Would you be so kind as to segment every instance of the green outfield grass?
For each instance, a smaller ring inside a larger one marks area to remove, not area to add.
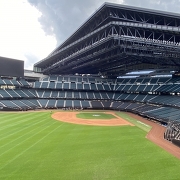
[[[5,180],[90,180],[102,180],[106,179],[117,180],[162,180],[179,179],[180,177],[179,169],[180,165],[180,160],[179,160],[171,155],[145,138],[147,132],[136,126],[107,127],[78,125],[66,123],[54,120],[50,116],[50,112],[7,113],[0,113],[0,179]],[[132,122],[137,120],[128,117]],[[121,116],[126,116],[123,112]]]
[[[95,119],[99,119],[108,120],[116,118],[116,117],[111,114],[106,114],[102,112],[101,113],[99,112],[85,112],[87,113],[82,112],[80,114],[79,112],[76,116],[77,118],[86,119],[93,119],[91,120]]]

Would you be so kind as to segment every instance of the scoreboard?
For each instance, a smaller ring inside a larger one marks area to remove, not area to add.
[[[12,59],[10,58],[0,57],[0,76],[16,77],[24,77],[24,61],[20,60]]]

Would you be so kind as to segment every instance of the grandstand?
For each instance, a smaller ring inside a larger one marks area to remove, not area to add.
[[[108,109],[126,111],[135,113],[147,118],[155,120],[164,125],[168,125],[167,129],[165,133],[165,138],[173,142],[179,141],[180,105],[180,78],[178,73],[180,65],[180,15],[178,14],[133,7],[108,3],[105,3],[81,26],[63,43],[58,47],[47,57],[34,65],[34,74],[42,74],[35,77],[33,81],[29,71],[25,79],[20,77],[14,78],[0,76],[0,110],[16,110],[57,109]],[[136,77],[130,77],[128,73],[136,70]],[[146,73],[142,75],[139,71],[149,69],[151,73]]]

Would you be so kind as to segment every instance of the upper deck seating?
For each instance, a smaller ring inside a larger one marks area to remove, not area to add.
[[[164,92],[169,93],[167,92],[171,93],[169,92],[173,93],[174,92],[175,93],[180,92],[180,84],[165,84],[163,85],[156,89],[158,90],[155,91],[160,92]]]
[[[86,101],[81,101],[81,104],[82,108],[91,108],[89,101],[85,100]]]
[[[63,89],[63,83],[62,82],[58,82],[57,84],[56,82],[56,89]]]
[[[114,98],[115,93],[113,92],[106,92],[106,94],[108,98],[109,99],[113,100]]]
[[[127,90],[130,92],[137,92],[137,90],[139,86],[140,85],[133,85]]]
[[[146,85],[144,89],[143,88],[143,92],[152,92],[154,88],[154,85]]]
[[[29,97],[25,92],[20,89],[16,89],[11,91],[15,91],[13,92],[15,93],[21,98],[28,98]],[[12,97],[14,97],[13,93],[12,95],[11,93]],[[31,95],[31,97],[32,97],[32,96]]]
[[[180,83],[180,77],[175,77],[170,79],[166,82],[169,83]]]
[[[22,85],[17,81],[13,79],[11,80],[10,80],[12,84],[12,85],[18,87]]]
[[[75,91],[74,94],[74,98],[76,99],[80,99],[80,93]]]
[[[36,91],[33,89],[22,89],[23,92],[29,96],[27,97],[37,97]]]
[[[103,84],[104,90],[107,91],[111,91],[112,90],[110,85],[108,84]]]
[[[2,85],[6,85],[4,81],[0,78],[0,87]]]
[[[63,80],[63,76],[58,76],[57,79],[58,82],[62,82]]]
[[[56,89],[56,84],[58,84],[54,82],[50,82],[48,87],[46,88],[52,89]]]
[[[34,105],[32,106],[36,106],[36,108],[40,108],[41,107],[40,104],[37,99],[29,99],[28,101]]]
[[[52,91],[44,91],[42,95],[42,98],[51,98]]]
[[[3,103],[4,107],[5,107],[14,108],[12,109],[17,109],[21,110],[22,108],[11,101],[9,100],[1,100],[2,101],[0,101],[2,105]]]
[[[46,105],[46,108],[56,108],[56,106],[57,100],[53,99],[49,99]]]
[[[69,76],[64,76],[63,79],[64,82],[69,82]]]
[[[41,87],[39,88],[44,88],[45,89],[49,88],[49,82],[42,82]]]
[[[74,100],[73,103],[73,108],[79,108],[77,109],[82,108],[80,100]]]
[[[134,85],[125,85],[125,87],[121,89],[121,91],[128,92],[130,92],[130,88]]]
[[[51,98],[58,98],[59,96],[59,92],[57,91],[51,91]]]
[[[81,77],[77,77],[77,82],[83,83],[82,82],[82,78]]]
[[[83,84],[81,83],[77,83],[77,90],[83,90],[84,88],[83,89]]]
[[[40,80],[43,81],[50,81],[50,76],[46,77],[44,77]]]
[[[0,89],[0,97],[1,99],[12,98],[12,97],[8,92],[3,89]]]
[[[64,102],[65,104],[64,100],[59,100],[61,99],[57,100],[56,107],[59,108],[63,108],[64,106]]]
[[[45,91],[43,90],[36,90],[36,94],[38,98],[42,98]]]
[[[31,109],[35,109],[38,108],[38,105],[33,103],[33,102],[30,101],[32,100],[25,100],[23,99],[19,101],[23,102],[27,107],[28,105],[28,109],[30,106]]]
[[[80,92],[80,95],[81,99],[88,99],[87,94],[86,92]]]
[[[164,84],[162,83],[167,83],[173,78],[169,77],[162,77],[164,78],[159,78],[157,83]]]
[[[8,79],[3,79],[3,80],[6,86],[7,85],[13,86],[13,83]]]
[[[63,99],[67,98],[66,92],[64,91],[59,91],[59,98]]]
[[[47,107],[48,99],[39,99],[37,100],[42,108],[46,108]]]
[[[57,81],[57,76],[55,75],[51,75],[49,81]]]
[[[102,103],[98,101],[91,101],[92,108],[96,108],[94,109],[98,108],[96,109],[102,109],[103,107]]]
[[[120,94],[120,96],[115,100],[126,100],[128,97],[129,96],[131,95],[129,94],[124,93]]]
[[[126,78],[120,83],[125,84],[131,83],[128,81],[132,80],[130,78]]]
[[[100,99],[98,100],[102,99],[102,98],[99,92],[94,92],[95,99]]]
[[[122,104],[121,104],[116,108],[122,110],[126,110],[127,108],[131,103],[132,102],[122,102]]]
[[[136,78],[136,79],[135,83],[138,84],[143,84],[141,83],[145,80],[142,78]]]
[[[112,102],[111,106],[110,107],[114,109],[118,109],[116,108],[121,105],[123,102],[117,101],[119,102]]]
[[[130,78],[128,82],[128,83],[132,84],[136,83],[136,78]],[[124,83],[124,82],[123,81],[123,83]]]
[[[149,77],[145,78],[142,80],[142,84],[146,84],[150,83],[151,78],[147,78]]]
[[[66,98],[70,99],[74,98],[73,95],[75,93],[71,92],[67,91],[69,92],[66,92]]]
[[[100,91],[104,90],[104,88],[102,84],[97,84],[97,90]]]
[[[127,100],[134,101],[138,95],[139,94],[129,94],[129,96],[127,96],[125,100]],[[123,100],[123,99],[122,98],[122,100]]]
[[[146,94],[137,94],[136,98],[135,99],[135,100],[141,102],[145,102],[143,101],[146,96]]]
[[[136,89],[135,91],[131,91],[134,92],[143,92],[147,86],[148,85],[139,85]]]
[[[22,86],[29,87],[30,85],[26,80],[22,79],[20,80],[19,81],[19,82]]]
[[[33,109],[31,107],[19,100],[12,100],[12,104],[13,103],[17,106],[21,108],[22,110]]]
[[[70,82],[77,82],[77,78],[75,77],[70,77],[69,81],[70,79]]]
[[[122,78],[117,78],[117,83],[123,84],[121,83],[125,80]]]
[[[70,84],[69,82],[64,82],[63,85],[63,89],[68,90],[66,89],[71,89],[69,88]]]
[[[92,83],[90,85],[90,89],[96,91],[97,91],[97,87],[96,84]]]
[[[103,107],[104,108],[108,108],[109,109],[112,103],[111,101],[101,101],[101,103]]]
[[[126,108],[127,110],[136,111],[136,107],[137,108],[142,106],[142,104],[136,103],[133,103],[129,104]]]
[[[20,98],[21,97],[15,90],[11,89],[5,89],[7,90],[3,90],[5,91],[13,98]]]
[[[72,105],[73,101],[71,100],[65,100],[65,105],[63,105],[67,108],[73,108],[73,103]]]
[[[101,99],[109,99],[109,98],[106,92],[100,92]]]
[[[95,83],[93,82],[95,82],[95,78],[91,77],[89,77],[89,82]]]
[[[157,83],[159,79],[160,78],[153,78],[150,80],[150,84],[157,84]]]
[[[42,82],[37,81],[33,83],[33,88],[41,88],[42,84]]]
[[[87,95],[88,99],[95,99],[95,96],[93,92],[87,92]]]
[[[76,84],[75,82],[71,82],[70,85],[70,89],[75,90],[77,89]]]
[[[90,84],[86,83],[83,84],[84,88],[82,89],[89,91],[90,89]]]

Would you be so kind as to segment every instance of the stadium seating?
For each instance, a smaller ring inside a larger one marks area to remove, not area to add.
[[[51,75],[33,83],[32,86],[24,80],[17,81],[0,79],[0,86],[6,86],[10,85],[16,87],[13,89],[6,88],[4,89],[0,89],[0,107],[10,108],[14,110],[47,109],[54,109],[58,108],[71,109],[108,109],[128,111],[136,113],[149,118],[155,119],[164,123],[169,123],[169,121],[180,121],[180,97],[178,94],[180,89],[179,78],[174,79],[170,78],[144,77],[146,78],[119,78],[115,80],[91,77],[69,76],[61,76]]]

